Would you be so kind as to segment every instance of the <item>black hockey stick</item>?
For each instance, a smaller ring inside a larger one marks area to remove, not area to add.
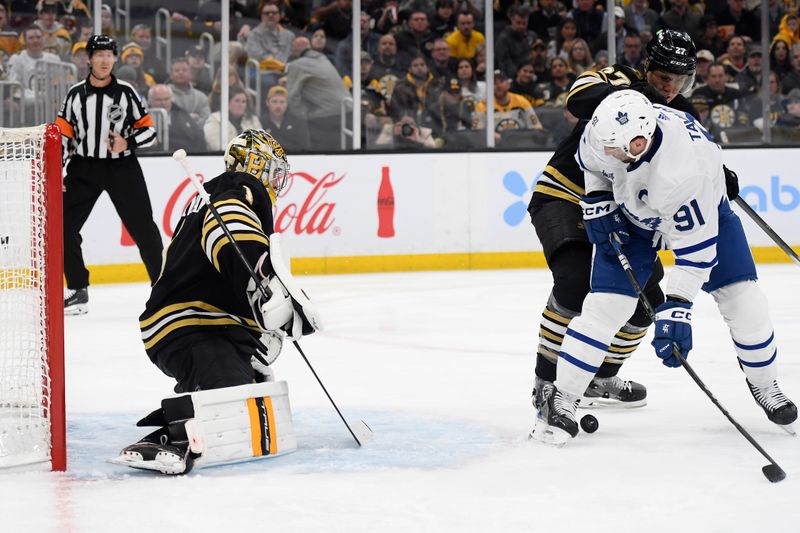
[[[771,228],[769,224],[760,217],[756,212],[741,196],[738,196],[733,200],[779,247],[783,251],[798,265],[800,265],[800,256]]]
[[[266,291],[253,268],[250,264],[216,208],[210,201],[209,195],[189,166],[185,150],[180,149],[173,152],[173,158],[180,163],[204,203],[208,207],[243,264],[254,282],[261,292],[265,299],[269,299],[270,295]],[[344,424],[360,448],[372,438],[372,431],[363,420],[359,420],[361,426],[356,427],[356,431],[347,421],[334,401],[296,340],[293,340],[293,344],[309,368]],[[256,352],[255,357],[263,364],[270,366],[261,355]],[[267,349],[259,339],[255,339],[263,351],[267,354]]]
[[[690,376],[700,388],[734,426],[770,463],[762,468],[762,472],[771,483],[781,482],[786,476],[785,472],[763,448],[730,414],[703,382],[681,353],[673,343],[673,354]],[[615,232],[610,239],[619,261],[629,280],[651,321],[655,322],[655,312],[637,280],[628,260],[622,248],[622,244]]]

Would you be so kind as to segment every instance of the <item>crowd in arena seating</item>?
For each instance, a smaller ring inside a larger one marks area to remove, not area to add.
[[[290,152],[338,150],[341,146],[342,128],[350,128],[346,102],[354,90],[360,90],[362,109],[362,145],[369,149],[466,149],[485,146],[487,122],[486,51],[484,4],[481,0],[363,0],[360,20],[360,88],[353,88],[352,0],[231,0],[230,42],[229,137],[248,127],[262,127],[276,134]],[[493,124],[496,146],[511,148],[551,147],[568,134],[575,119],[563,108],[566,95],[577,75],[608,66],[606,1],[498,0],[494,2]],[[642,68],[647,43],[660,27],[687,31],[696,43],[699,68],[689,95],[704,125],[723,143],[759,142],[764,124],[760,6],[755,0],[622,0],[614,9],[617,63]],[[208,150],[220,150],[221,106],[220,53],[221,25],[220,0],[138,0],[131,3],[129,39],[109,5],[102,5],[101,28],[119,41],[118,77],[133,84],[153,109],[164,109],[170,122],[170,147],[205,145]],[[25,93],[8,97],[4,105],[20,105],[37,97],[29,83],[34,63],[40,59],[73,63],[79,80],[87,75],[85,43],[92,31],[91,10],[82,0],[0,0],[0,79],[20,81]],[[781,141],[800,141],[800,25],[796,0],[768,0],[770,66],[768,120]],[[172,59],[169,65],[156,55],[155,12],[166,8],[172,37]],[[257,103],[242,79],[260,77],[263,101]],[[210,51],[202,33],[213,35],[214,48]]]

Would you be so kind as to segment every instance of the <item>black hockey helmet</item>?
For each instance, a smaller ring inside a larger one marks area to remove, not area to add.
[[[658,69],[675,74],[684,75],[691,75],[695,73],[696,67],[696,48],[690,36],[686,32],[668,29],[662,29],[657,31],[655,35],[649,42],[646,49],[647,55],[647,71]]]
[[[98,35],[92,35],[87,42],[86,49],[89,58],[91,58],[94,52],[100,50],[111,50],[115,57],[118,54],[116,41],[111,36],[103,34]]]

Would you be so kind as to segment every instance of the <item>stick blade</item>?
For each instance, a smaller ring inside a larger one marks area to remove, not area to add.
[[[353,423],[351,428],[359,446],[362,447],[373,440],[373,432],[369,426],[362,420],[358,420],[357,422]]]
[[[763,467],[762,471],[766,478],[772,483],[776,483],[781,481],[786,478],[786,474],[784,470],[780,468],[776,463],[772,463]]]

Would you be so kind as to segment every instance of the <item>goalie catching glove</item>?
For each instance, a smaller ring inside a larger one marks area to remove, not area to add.
[[[251,279],[247,287],[247,295],[256,321],[264,332],[285,332],[292,340],[298,340],[304,335],[308,335],[322,328],[317,310],[306,294],[296,283],[288,268],[284,265],[280,248],[280,236],[276,233],[270,236],[270,251],[262,255],[254,269],[261,280],[262,289],[257,286],[255,281]],[[268,354],[271,363],[278,356]]]

